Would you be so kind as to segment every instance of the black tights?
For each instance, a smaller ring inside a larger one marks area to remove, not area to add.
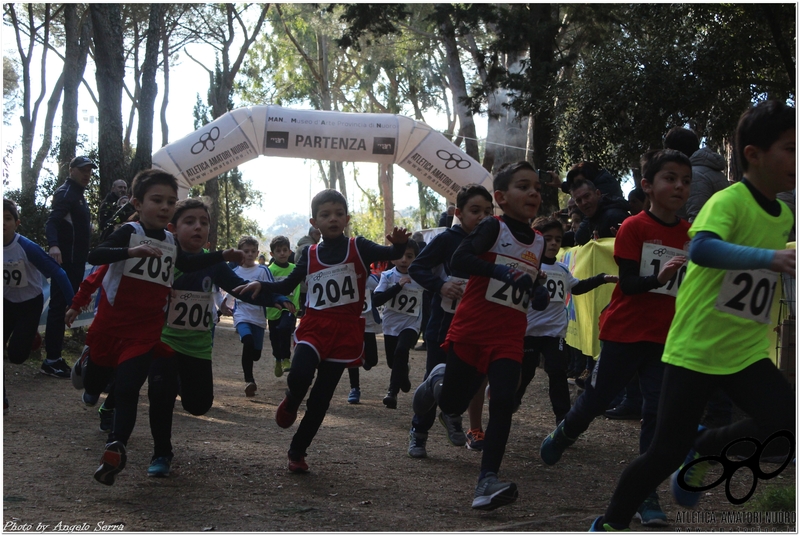
[[[396,336],[388,335],[384,335],[384,339],[387,362],[392,371],[390,378],[389,391],[396,393],[400,391],[400,385],[409,377],[409,353],[416,343],[418,338],[418,332],[412,329],[405,329]]]
[[[255,349],[252,335],[246,335],[241,339],[242,345],[242,355],[241,360],[244,377],[245,382],[255,382],[253,372],[254,362],[259,361],[261,357],[261,350]]]
[[[776,431],[787,429],[793,432],[795,425],[795,395],[782,373],[767,359],[763,359],[734,374],[728,375],[709,375],[666,364],[654,437],[646,452],[630,464],[622,474],[604,517],[605,522],[627,526],[643,499],[681,465],[692,446],[699,454],[715,455],[736,438],[753,437],[762,442]],[[722,389],[736,405],[746,412],[749,417],[724,427],[709,429],[697,434],[697,428],[708,400],[717,387]]]

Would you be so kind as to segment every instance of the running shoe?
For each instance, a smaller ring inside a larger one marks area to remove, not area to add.
[[[85,345],[81,355],[76,361],[71,370],[70,376],[73,387],[78,390],[84,389],[83,377],[89,356],[89,347]]]
[[[160,456],[162,457],[157,457],[152,460],[148,468],[147,473],[149,477],[157,477],[161,478],[169,476],[170,472],[172,457],[166,456]]]
[[[360,389],[356,387],[357,388],[352,388],[349,393],[348,398],[347,400],[349,404],[359,404],[360,400],[360,396],[361,394]]]
[[[383,403],[387,408],[392,409],[397,409],[397,392],[389,390],[383,399]]]
[[[511,482],[500,482],[495,473],[489,471],[484,478],[480,479],[475,490],[474,499],[472,505],[472,509],[485,510],[492,510],[496,508],[514,503],[518,497],[518,492],[516,484]]]
[[[477,428],[479,429],[469,429],[466,434],[466,445],[467,449],[475,451],[482,451],[484,442],[484,430]]]
[[[246,397],[254,397],[257,390],[257,386],[255,382],[247,382],[245,388],[244,392]]]
[[[298,473],[300,474],[309,472],[309,467],[305,460],[306,455],[300,456],[298,460],[291,459],[291,455],[289,455],[288,460],[288,470],[293,473]]]
[[[459,447],[466,445],[466,437],[462,428],[462,416],[453,416],[447,415],[440,411],[438,419],[440,423],[444,426],[447,431],[448,439],[452,445]]]
[[[561,457],[563,452],[577,440],[570,438],[564,432],[565,422],[561,422],[552,433],[545,438],[540,448],[540,455],[545,464],[549,465],[553,465],[557,463]]]
[[[42,362],[40,369],[40,373],[54,377],[69,379],[72,371],[70,367],[63,358],[60,358],[49,364],[46,360]]]
[[[297,409],[291,410],[290,403],[287,390],[287,393],[283,400],[279,405],[277,409],[275,419],[278,426],[282,428],[289,428],[296,421],[297,415]]]
[[[413,458],[427,458],[426,445],[428,433],[415,431],[411,430],[409,435],[410,437],[408,449],[408,455]]]
[[[588,532],[601,532],[624,531],[630,531],[629,528],[620,528],[616,527],[611,524],[604,522],[603,516],[600,516],[595,519],[590,528]]]
[[[126,462],[126,450],[124,444],[118,440],[106,445],[105,449],[101,458],[101,464],[94,474],[94,479],[103,484],[110,486],[114,484],[116,475],[120,473],[125,466]]]
[[[284,372],[282,364],[281,359],[275,359],[274,369],[274,373],[276,377],[280,377],[282,376]]]
[[[652,492],[640,506],[634,516],[636,518],[640,521],[642,526],[650,527],[657,526],[664,526],[668,525],[667,517],[660,507],[658,497],[656,492]]]
[[[100,395],[92,395],[85,391],[82,395],[82,400],[84,404],[90,407],[94,407],[99,400]]]
[[[291,372],[291,360],[287,358],[288,359],[281,359],[281,365],[283,370],[283,374]]]

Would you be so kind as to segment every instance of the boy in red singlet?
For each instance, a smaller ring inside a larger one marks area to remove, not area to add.
[[[470,275],[463,297],[456,310],[443,347],[448,351],[446,363],[435,367],[414,394],[414,412],[421,417],[437,402],[444,415],[459,415],[463,413],[487,375],[492,394],[489,404],[489,423],[485,432],[481,469],[472,505],[474,509],[491,510],[514,502],[519,495],[515,483],[498,481],[497,476],[509,435],[516,391],[520,379],[524,337],[527,325],[527,311],[532,292],[534,309],[544,309],[548,303],[548,294],[543,286],[535,286],[545,246],[543,236],[530,228],[530,220],[535,217],[541,201],[539,177],[531,164],[523,161],[501,169],[494,179],[494,199],[504,212],[503,216],[485,218],[459,245],[452,258],[451,268]]]
[[[305,314],[295,334],[296,347],[287,381],[287,392],[276,413],[276,423],[283,428],[289,428],[297,418],[297,411],[313,380],[315,371],[317,376],[307,402],[307,410],[291,442],[288,467],[291,472],[303,473],[309,471],[305,459],[307,450],[322,422],[336,387],[345,368],[363,365],[364,329],[366,324],[361,316],[365,293],[365,282],[370,272],[367,266],[376,261],[397,259],[403,256],[410,233],[403,228],[394,228],[393,233],[385,237],[393,247],[380,246],[362,237],[348,238],[343,233],[349,221],[346,198],[338,191],[328,189],[317,194],[312,201],[312,217],[309,222],[321,231],[323,242],[304,249],[294,270],[281,282],[268,283],[255,281],[234,289],[235,292],[257,294],[261,291],[290,293],[302,280],[306,281],[308,288],[305,306]]]

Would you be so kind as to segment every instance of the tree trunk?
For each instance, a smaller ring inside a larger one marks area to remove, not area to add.
[[[99,99],[98,122],[98,143],[100,186],[100,198],[104,197],[110,189],[114,180],[119,179],[121,170],[125,169],[123,146],[122,99],[124,71],[125,67],[121,10],[119,4],[90,4],[93,29],[96,71],[96,80]]]
[[[154,107],[157,91],[156,77],[159,46],[163,16],[163,4],[153,3],[150,8],[149,26],[147,32],[145,57],[142,66],[142,74],[141,89],[139,101],[139,115],[136,153],[131,164],[128,176],[130,182],[140,170],[152,168],[152,158]]]
[[[394,211],[393,188],[393,165],[389,164],[379,164],[378,169],[380,186],[382,190],[385,209],[384,229],[386,235],[391,234],[394,226]]]
[[[169,33],[162,28],[162,57],[164,81],[164,86],[163,97],[160,110],[161,133],[162,137],[161,143],[161,147],[166,146],[169,142],[169,137],[168,126],[166,118],[166,112],[168,104],[169,92],[169,76],[170,72],[169,65],[170,50],[169,41]]]
[[[78,116],[78,89],[84,75],[92,29],[88,10],[84,11],[83,16],[78,17],[76,4],[65,4],[65,44],[63,100],[59,152],[59,182],[65,180],[69,173],[68,163],[76,156],[77,136],[79,127]]]

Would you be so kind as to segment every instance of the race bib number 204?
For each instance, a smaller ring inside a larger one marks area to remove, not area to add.
[[[315,309],[320,310],[359,302],[360,296],[354,264],[346,264],[333,266],[308,275],[306,281],[308,288],[308,306]]]

